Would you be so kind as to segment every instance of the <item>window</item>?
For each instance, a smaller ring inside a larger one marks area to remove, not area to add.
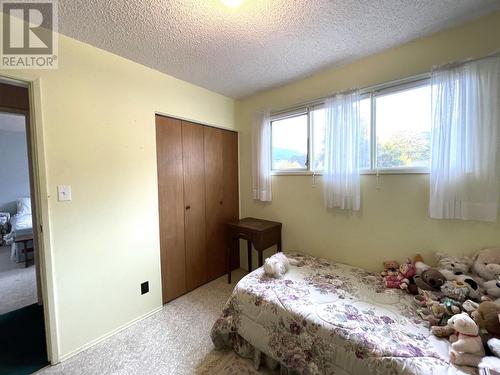
[[[430,159],[431,106],[431,95],[429,82],[427,81],[414,86],[398,88],[384,92],[376,93],[373,97],[375,114],[374,125],[376,136],[376,152],[374,169],[386,170],[397,169],[428,168]]]
[[[307,111],[291,114],[287,114],[286,117],[278,118],[271,121],[272,147],[272,170],[291,171],[307,171],[309,164],[308,152],[309,116]]]
[[[360,111],[361,119],[360,166],[363,172],[395,172],[399,173],[428,172],[430,159],[431,105],[431,92],[429,78],[424,78],[397,85],[386,85],[380,90],[365,90],[361,100]],[[324,168],[325,126],[325,111],[324,104],[320,103],[275,116],[271,120],[272,144],[272,168],[274,172],[295,173],[312,172],[321,173]]]

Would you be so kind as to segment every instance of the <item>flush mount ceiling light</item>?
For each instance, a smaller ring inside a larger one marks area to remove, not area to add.
[[[223,4],[231,8],[236,8],[242,5],[242,4],[244,0],[221,0]]]

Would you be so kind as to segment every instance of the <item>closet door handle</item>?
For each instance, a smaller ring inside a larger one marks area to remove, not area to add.
[[[184,208],[187,210],[188,210],[192,207],[189,205],[188,205]]]

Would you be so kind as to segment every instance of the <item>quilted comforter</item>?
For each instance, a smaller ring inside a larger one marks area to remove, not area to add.
[[[234,349],[241,354],[243,346],[253,348],[252,354],[261,353],[291,372],[310,374],[452,374],[472,373],[472,369],[454,367],[447,362],[448,343],[431,335],[427,324],[416,313],[412,297],[400,290],[385,290],[378,275],[361,269],[301,254],[287,255],[300,261],[282,279],[266,277],[261,267],[245,277],[237,284],[221,315],[212,328],[211,336],[216,349]]]

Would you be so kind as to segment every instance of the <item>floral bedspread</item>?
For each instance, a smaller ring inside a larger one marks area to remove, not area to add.
[[[261,267],[245,277],[237,284],[221,315],[212,328],[211,336],[216,349],[232,348],[241,353],[242,342],[266,355],[291,372],[310,374],[445,374],[469,373],[466,368],[460,368],[450,365],[447,358],[448,346],[446,341],[437,339],[430,334],[428,326],[416,313],[416,308],[410,296],[399,290],[385,290],[378,275],[361,269],[301,254],[286,254],[300,262],[281,279],[266,277]]]

